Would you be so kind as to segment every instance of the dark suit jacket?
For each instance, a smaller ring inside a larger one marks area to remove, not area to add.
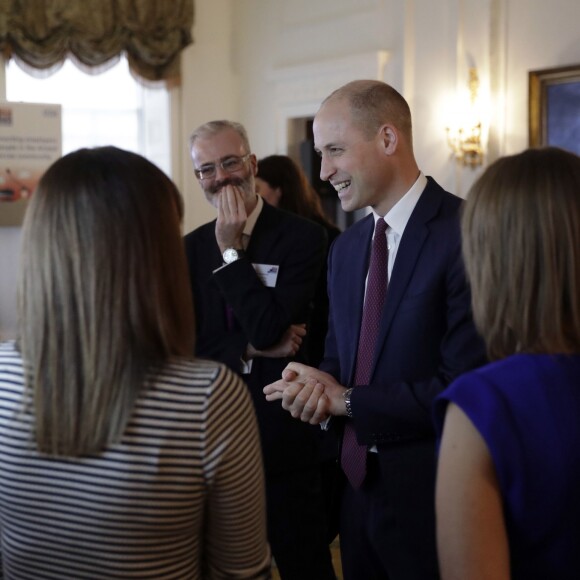
[[[429,409],[433,400],[457,375],[485,363],[484,346],[472,323],[470,293],[465,279],[461,253],[459,218],[461,199],[443,190],[431,177],[428,183],[409,220],[400,243],[393,271],[389,282],[378,342],[374,358],[374,368],[369,388],[355,389],[351,397],[357,438],[360,444],[377,444],[380,450],[405,441],[435,438]],[[352,226],[337,239],[331,249],[328,267],[328,283],[330,298],[329,332],[326,340],[325,358],[320,367],[337,378],[341,384],[352,386],[372,234],[374,227],[373,215],[369,215]]]
[[[485,362],[484,347],[474,327],[471,316],[470,293],[464,276],[458,218],[462,201],[428,179],[428,183],[408,221],[401,240],[388,286],[370,384],[353,390],[351,398],[354,427],[359,443],[377,446],[381,477],[379,483],[359,489],[360,498],[378,499],[383,508],[375,513],[382,536],[374,548],[383,550],[402,569],[393,578],[437,578],[434,501],[435,465],[434,429],[431,423],[430,407],[434,398],[456,376]],[[335,240],[329,253],[328,280],[330,306],[329,327],[321,369],[331,373],[343,386],[352,385],[354,374],[374,218],[371,214],[353,225]],[[357,507],[345,501],[341,516],[342,524],[347,530],[357,518]],[[344,560],[347,569],[356,570],[356,560]],[[345,421],[332,421],[340,427]],[[416,566],[409,566],[404,562],[414,562]]]
[[[247,257],[222,268],[222,257],[215,238],[215,221],[202,226],[185,236],[185,246],[189,266],[196,318],[196,355],[222,361],[236,372],[241,373],[241,359],[249,342],[258,349],[265,349],[277,343],[291,323],[307,322],[311,303],[322,268],[326,247],[326,233],[319,225],[264,203],[247,248]],[[281,378],[281,373],[290,359],[255,358],[251,373],[243,376],[250,390],[256,410],[261,437],[266,472],[296,469],[315,464],[319,458],[316,444],[317,428],[297,421],[277,403],[267,402],[262,391],[264,386]],[[255,272],[252,263],[280,266],[275,288],[266,287]],[[226,304],[233,310],[235,321],[233,329],[228,328]]]

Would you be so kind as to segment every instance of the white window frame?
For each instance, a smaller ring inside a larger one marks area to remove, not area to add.
[[[165,102],[160,105],[157,98],[156,89],[147,89],[141,92],[144,96],[141,102],[139,125],[139,147],[127,147],[145,156],[162,168],[171,177],[177,181],[180,176],[181,161],[180,148],[181,131],[179,121],[179,108],[181,101],[181,92],[179,87],[173,87],[166,90]],[[5,60],[0,57],[0,100],[6,101],[7,91],[7,80]],[[41,98],[25,99],[31,102],[43,102]],[[100,143],[86,143],[78,146],[92,146]],[[64,106],[63,107],[63,116],[67,114]]]

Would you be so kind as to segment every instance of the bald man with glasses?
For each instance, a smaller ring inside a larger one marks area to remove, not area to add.
[[[207,199],[217,210],[217,219],[198,228],[184,237],[190,273],[197,325],[196,355],[223,362],[243,377],[252,396],[259,424],[265,469],[269,542],[282,580],[335,579],[328,545],[324,494],[322,489],[318,445],[319,429],[295,420],[278,405],[271,405],[263,398],[263,387],[277,379],[290,360],[304,360],[306,329],[311,303],[322,268],[326,247],[326,233],[319,225],[269,205],[257,195],[255,183],[257,160],[251,151],[246,131],[242,125],[228,121],[212,121],[197,128],[190,137],[190,150],[195,174]]]

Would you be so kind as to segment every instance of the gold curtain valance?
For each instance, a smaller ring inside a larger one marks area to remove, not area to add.
[[[132,71],[138,76],[149,81],[175,81],[179,79],[179,63],[181,50],[192,42],[191,33],[194,9],[193,0],[0,0],[0,49],[6,58],[15,57],[33,69],[47,70],[61,64],[68,56],[89,68],[100,67],[125,52]]]

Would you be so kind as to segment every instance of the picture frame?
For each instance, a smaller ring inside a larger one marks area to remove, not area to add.
[[[558,146],[580,155],[580,64],[530,71],[529,76],[529,147],[547,146]]]

